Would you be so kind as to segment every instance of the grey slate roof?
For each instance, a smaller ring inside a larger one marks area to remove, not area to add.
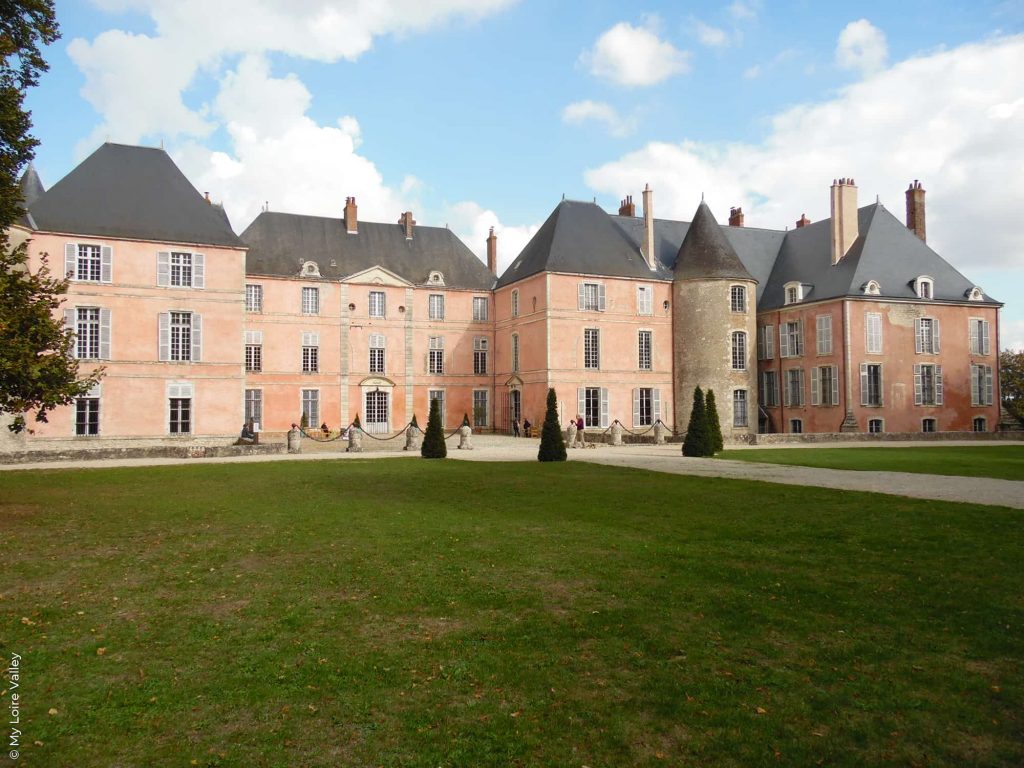
[[[707,206],[701,203],[693,222],[703,221],[699,242],[705,255],[693,265],[683,258],[683,272],[691,268],[724,277],[744,277],[743,270],[757,282],[757,299],[759,311],[784,305],[784,284],[795,280],[806,285],[804,301],[863,295],[862,285],[873,279],[881,284],[881,298],[915,299],[912,282],[922,274],[934,278],[935,300],[964,301],[973,284],[927,245],[879,203],[858,209],[859,237],[837,266],[831,264],[829,219],[788,231],[721,225],[716,222]],[[672,280],[677,258],[693,223],[655,219],[655,246],[658,269],[649,271],[639,249],[644,237],[642,218],[610,215],[593,203],[562,201],[497,283],[501,287],[542,271],[603,276]],[[713,226],[724,239],[726,246],[713,234]],[[739,264],[729,258],[730,247]],[[986,294],[984,302],[998,303]]]
[[[29,163],[19,182],[19,185],[24,205],[28,207],[45,193],[45,189],[32,162]]]
[[[739,279],[749,280],[753,278],[739,258],[734,248],[723,233],[706,203],[702,201],[679,248],[674,268],[674,277],[679,280],[716,278]]]
[[[103,237],[115,237],[213,246],[242,247],[242,243],[232,229],[223,210],[218,211],[202,197],[163,150],[106,143],[31,204],[28,209],[37,230]]]
[[[341,279],[378,265],[414,284],[426,284],[430,272],[436,270],[443,274],[446,286],[484,291],[493,288],[495,277],[472,251],[449,229],[415,225],[412,240],[406,240],[403,226],[359,221],[356,234],[347,233],[344,219],[273,212],[262,212],[242,234],[241,239],[249,248],[247,256],[247,274],[254,275],[297,276],[304,261],[316,261],[322,278]]]

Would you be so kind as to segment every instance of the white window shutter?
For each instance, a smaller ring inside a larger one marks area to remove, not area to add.
[[[660,389],[652,389],[653,411],[653,419],[655,423],[661,419],[661,406]]]
[[[985,366],[985,400],[983,404],[989,406],[993,404],[993,370],[991,366]]]
[[[783,393],[784,405],[787,407],[791,406],[790,372],[786,371],[784,374],[783,385]]]
[[[881,365],[879,367],[879,405],[884,405],[885,398],[884,397],[884,371]]]
[[[933,334],[933,353],[939,353],[941,348],[940,339],[940,321],[937,317],[932,320]]]
[[[804,369],[798,369],[798,382],[799,384],[798,399],[797,406],[803,406],[805,401],[804,378]]]
[[[839,391],[838,368],[836,365],[831,366],[832,372],[831,383],[832,393],[831,401],[832,405],[839,405]]]
[[[160,361],[166,361],[170,360],[170,313],[160,313],[158,325],[158,348],[159,354],[158,356]]]
[[[786,358],[790,356],[789,340],[788,334],[786,329],[786,325],[780,325],[780,355],[782,358]]]
[[[101,282],[106,283],[112,282],[112,247],[108,246],[101,246]]]
[[[640,424],[640,390],[636,388],[632,389],[633,403],[633,425],[635,426]]]
[[[203,254],[193,253],[192,278],[192,288],[205,289],[205,258]]]
[[[980,366],[971,365],[971,397],[972,405],[977,405],[981,404],[980,395],[979,378]]]
[[[68,242],[65,246],[65,277],[69,277],[74,280],[77,276],[77,244]]]
[[[101,308],[99,313],[100,319],[99,358],[109,360],[111,356],[110,352],[111,346],[111,309]]]
[[[319,347],[319,333],[315,332],[310,334],[310,345]]]
[[[157,287],[168,287],[170,284],[170,252],[157,252]]]
[[[943,380],[942,365],[935,365],[935,405],[943,405]]]
[[[598,284],[598,309],[601,311],[605,311],[606,307],[606,301],[605,284]]]
[[[578,285],[578,310],[583,310],[585,305],[585,284],[581,281]]]
[[[609,425],[609,409],[608,390],[605,388],[601,388],[600,392],[601,400],[601,427],[606,429]]]
[[[811,405],[814,406],[820,405],[819,389],[820,379],[819,367],[815,366],[811,368]]]
[[[862,363],[860,366],[861,394],[861,405],[864,406],[868,405],[869,385],[868,368],[868,364]]]
[[[773,347],[774,343],[774,325],[766,325],[765,340],[766,359],[773,359],[774,355],[774,351]]]
[[[73,308],[70,309],[65,309],[63,313],[64,315],[64,324],[66,329],[76,333],[76,326],[77,310]]]
[[[988,321],[982,321],[980,325],[982,343],[981,348],[982,355],[990,355],[990,335],[989,331],[990,325]]]
[[[202,362],[202,318],[200,314],[196,313],[191,313],[191,362]]]
[[[921,319],[915,319],[915,352],[920,355],[923,351],[923,343]]]
[[[585,418],[586,414],[585,401],[585,388],[577,388],[577,394],[578,404],[577,413]]]
[[[981,322],[973,319],[969,319],[969,348],[971,353],[981,353],[981,343],[979,337],[979,332],[981,329]]]
[[[915,405],[922,405],[923,401],[921,364],[914,364],[914,401]]]

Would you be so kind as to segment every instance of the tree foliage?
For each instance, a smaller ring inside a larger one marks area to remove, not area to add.
[[[428,459],[439,458],[446,458],[447,453],[440,413],[439,400],[433,398],[430,403],[430,408],[427,427],[421,447],[421,456]]]
[[[547,397],[545,418],[542,428],[540,445],[538,455],[539,462],[567,461],[567,452],[557,413],[557,399],[555,389],[550,387]]]
[[[27,89],[36,85],[40,75],[48,69],[40,49],[60,37],[52,0],[2,0],[0,16],[0,414],[14,415],[10,429],[16,433],[28,429],[25,414],[32,411],[36,422],[47,422],[47,414],[59,406],[67,405],[96,385],[101,371],[95,371],[80,380],[77,363],[71,356],[73,337],[56,313],[68,284],[52,275],[45,260],[34,273],[28,267],[28,251],[26,243],[11,248],[10,231],[25,211],[18,178],[22,169],[31,159],[38,142],[30,133],[31,117],[24,104]]]
[[[683,456],[700,457],[707,455],[708,447],[710,443],[708,429],[704,395],[699,386],[694,391],[692,408],[687,430],[682,449]]]
[[[708,432],[710,439],[710,449],[706,455],[711,455],[724,449],[724,443],[718,411],[714,391],[709,388],[705,397]]]
[[[1024,349],[1020,350],[1004,350],[1000,353],[999,362],[1000,370],[999,375],[1002,404],[1017,419],[1024,422]]]

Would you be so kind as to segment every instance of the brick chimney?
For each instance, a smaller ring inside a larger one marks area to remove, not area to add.
[[[913,231],[922,241],[926,242],[925,209],[925,191],[918,180],[914,180],[909,186],[906,192],[906,226]]]
[[[796,223],[796,228],[802,228],[810,224],[811,220],[808,219],[805,214],[802,214],[800,219]]]
[[[487,245],[487,265],[490,272],[497,275],[497,238],[494,232],[493,225],[490,229],[489,235],[486,241]]]
[[[730,208],[729,227],[744,227],[744,215],[741,207]]]
[[[832,183],[831,192],[831,260],[833,265],[837,264],[848,252],[859,235],[859,229],[857,205],[857,189],[852,178],[842,178]]]
[[[642,194],[643,200],[644,242],[642,253],[646,261],[648,266],[651,270],[655,269],[656,261],[654,250],[654,228],[653,205],[653,190],[650,189],[649,184],[645,184],[645,188]]]
[[[356,198],[354,197],[346,197],[344,213],[347,234],[358,234],[357,211]]]
[[[632,196],[630,195],[621,201],[618,215],[621,216],[636,217],[636,212],[635,205],[632,200]]]
[[[398,222],[404,229],[406,240],[413,240],[413,230],[416,223],[414,219],[411,211],[402,212]]]

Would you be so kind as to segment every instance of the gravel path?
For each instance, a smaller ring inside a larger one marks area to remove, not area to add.
[[[679,474],[738,479],[889,494],[918,498],[1001,506],[1024,509],[1024,481],[904,473],[840,470],[714,459],[682,458],[679,444],[611,447],[602,444],[590,449],[569,450],[569,460]],[[207,459],[166,459],[108,460],[8,465],[0,464],[0,470],[70,469],[220,463],[248,463],[264,461],[288,461],[378,459],[409,456],[406,452],[396,450],[354,454],[324,451],[290,455],[256,456]],[[474,436],[474,451],[460,451],[449,441],[449,459],[475,461],[536,461],[539,440],[533,439],[517,439],[500,436]],[[991,445],[996,443],[964,442],[966,446]]]

